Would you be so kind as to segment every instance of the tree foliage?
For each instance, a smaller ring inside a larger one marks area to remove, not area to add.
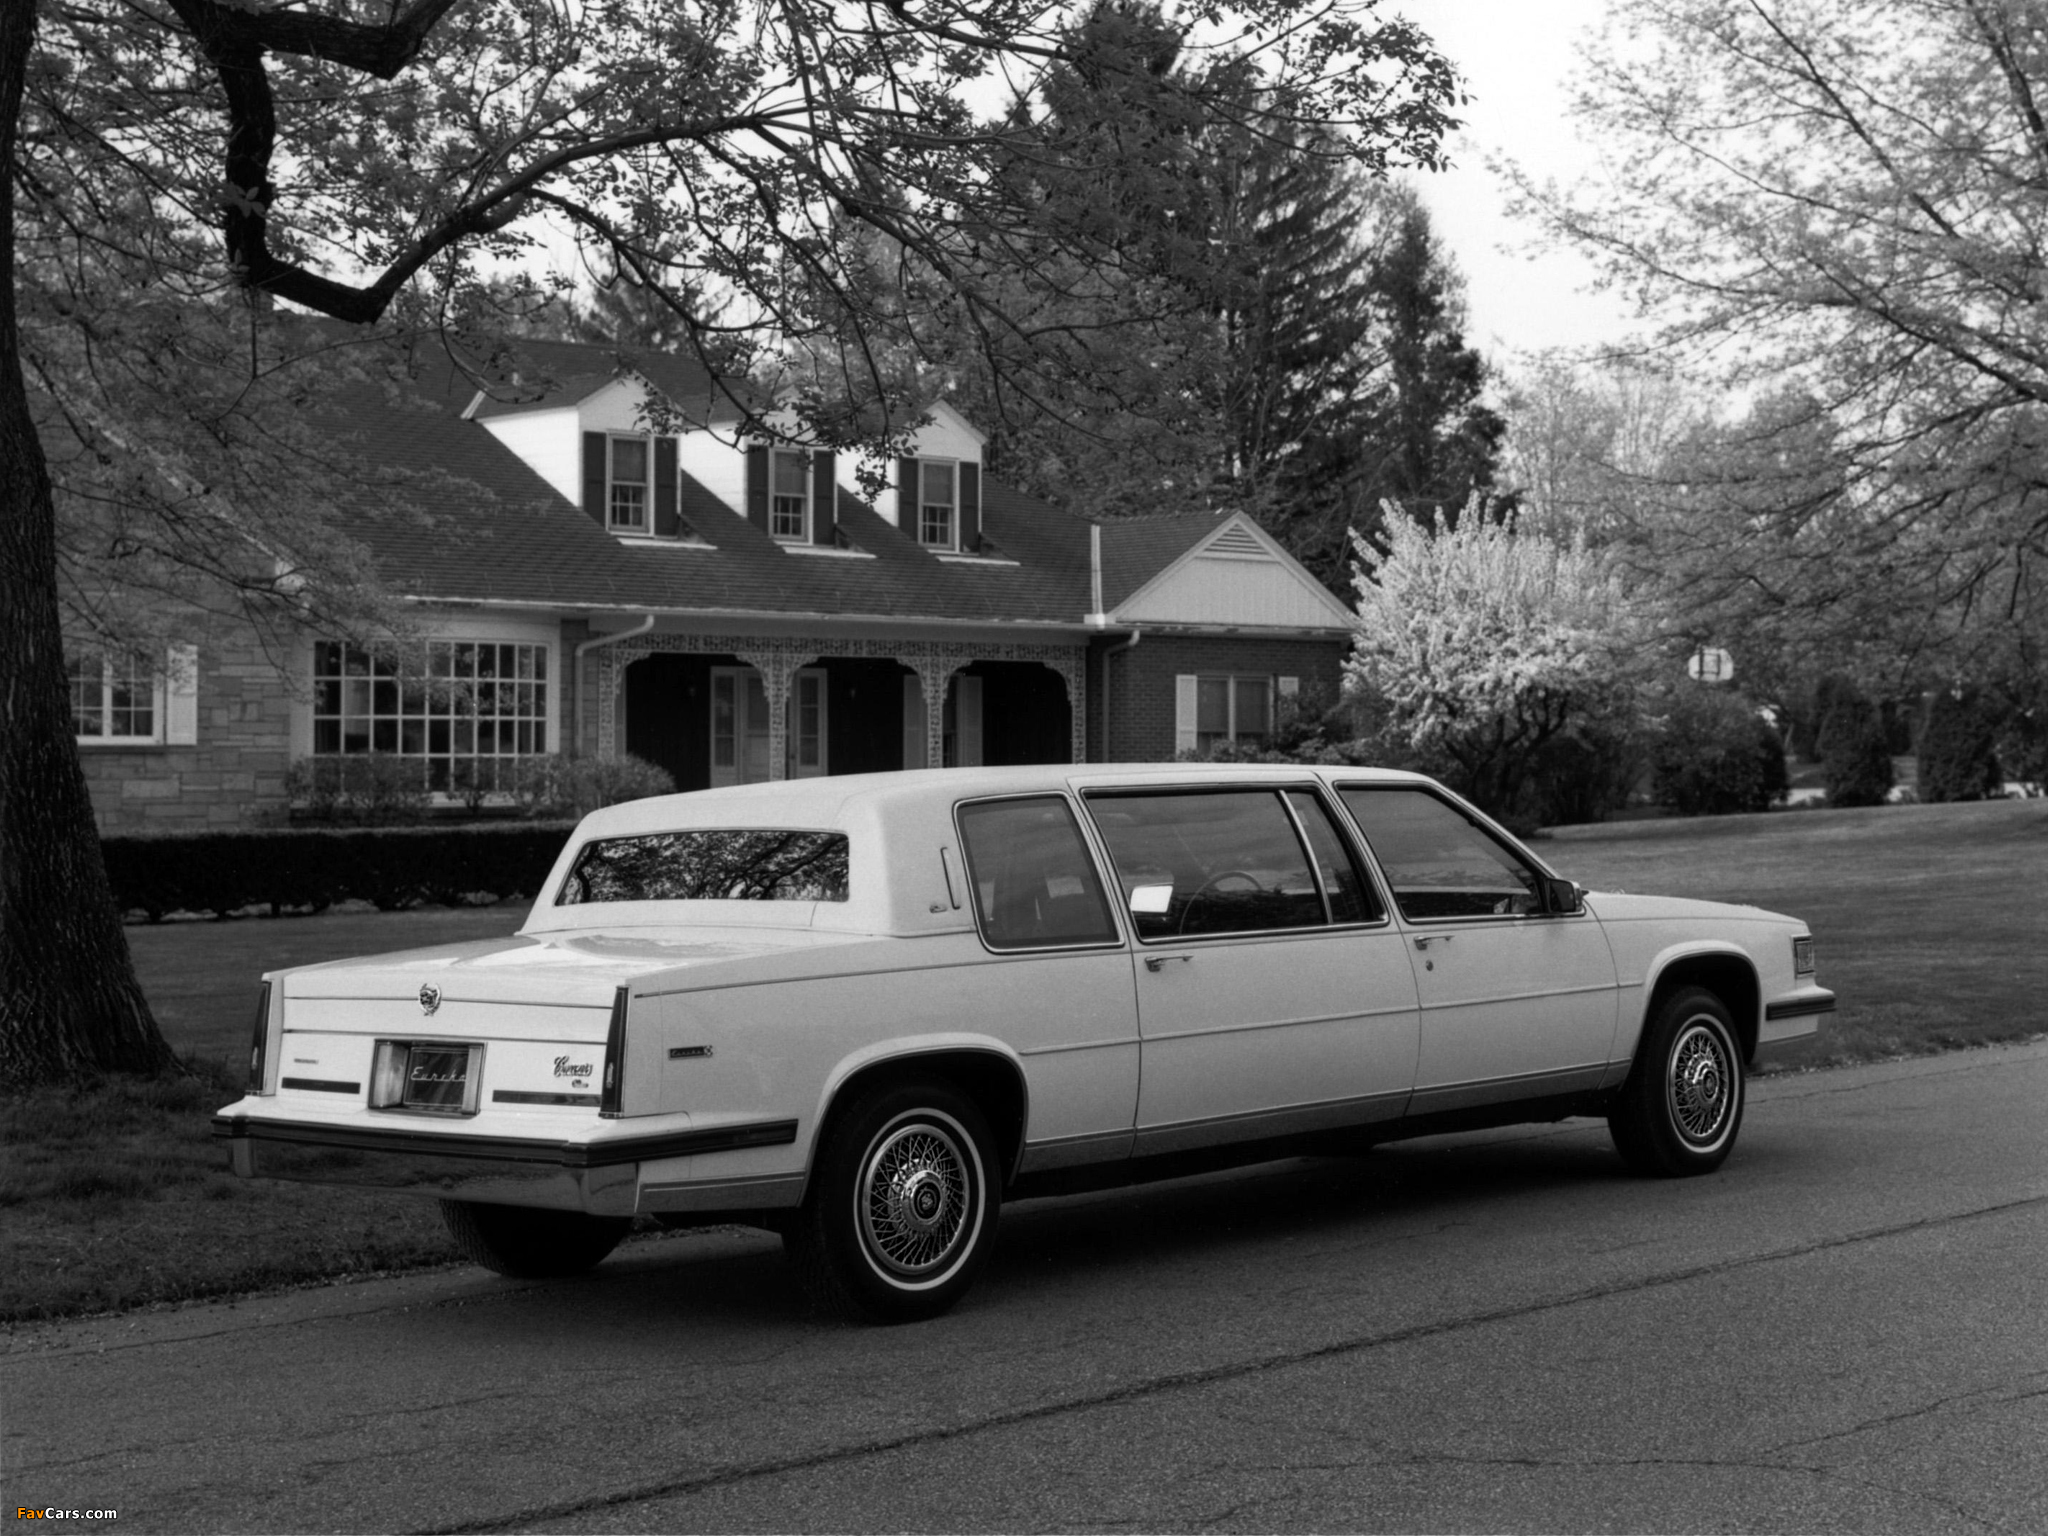
[[[1698,594],[1746,620],[1777,610],[1823,645],[1863,643],[1873,618],[1924,617],[1894,640],[1904,668],[1933,650],[1964,671],[2038,672],[2045,621],[2038,571],[2048,547],[2043,448],[2048,448],[2048,335],[2037,322],[2048,260],[2037,234],[2048,211],[2048,144],[2041,84],[2048,76],[2048,14],[2030,0],[1623,0],[1589,63],[1574,109],[1583,131],[1608,149],[1608,174],[1580,191],[1523,186],[1524,200],[1554,232],[1603,261],[1609,277],[1662,323],[1661,351],[1763,404],[1728,436],[1759,476],[1737,487],[1726,515],[1692,518],[1686,569],[1714,580]]]
[[[328,0],[283,8],[217,0],[0,7],[0,228],[15,274],[0,300],[0,1080],[162,1063],[166,1053],[133,980],[99,860],[69,718],[59,588],[70,583],[74,622],[101,598],[95,550],[184,604],[223,588],[322,623],[366,617],[335,606],[375,595],[359,550],[319,510],[417,498],[307,428],[303,408],[332,382],[333,334],[283,324],[279,306],[404,333],[440,332],[487,388],[516,388],[496,341],[504,310],[552,299],[559,247],[660,305],[715,375],[734,378],[803,338],[838,339],[858,366],[918,340],[911,309],[859,259],[865,234],[916,258],[962,330],[1032,389],[1085,386],[1094,353],[1059,326],[1010,321],[1009,289],[1048,253],[1038,209],[1000,169],[1019,128],[978,112],[972,92],[1004,72],[1027,79],[1055,65],[1114,72],[1126,59],[1076,50],[1065,4],[1036,0],[851,8],[826,0],[542,4],[534,0]],[[1238,61],[1227,92],[1206,73],[1160,83],[1154,96],[1185,121],[1318,136],[1332,154],[1372,167],[1433,160],[1457,89],[1449,66],[1412,25],[1375,16],[1371,0],[1205,0],[1195,12],[1207,48]],[[869,366],[879,416],[801,398],[798,429],[827,444],[897,441],[913,419]],[[1079,224],[1056,233],[1053,253],[1084,276],[1121,270],[1114,230]],[[68,550],[61,550],[44,437],[64,479]]]
[[[1514,815],[1538,752],[1573,725],[1626,713],[1654,633],[1609,560],[1580,540],[1568,544],[1488,520],[1471,509],[1454,525],[1440,514],[1426,526],[1391,506],[1385,520],[1386,555],[1382,558],[1361,538],[1356,543],[1357,632],[1346,668],[1347,686],[1375,702],[1389,734],[1423,761],[1440,762],[1459,789],[1496,814]]]
[[[1997,747],[2002,712],[1978,690],[1963,688],[1936,689],[1929,699],[1918,742],[1916,796],[1923,802],[1977,801],[2000,794],[2002,783]]]

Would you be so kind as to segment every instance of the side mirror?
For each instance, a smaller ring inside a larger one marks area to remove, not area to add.
[[[1167,914],[1171,907],[1174,888],[1171,883],[1137,885],[1132,889],[1129,899],[1129,910],[1134,916],[1159,916]]]
[[[1572,915],[1584,911],[1583,900],[1578,886],[1570,879],[1546,876],[1540,878],[1539,886],[1543,912],[1547,915]]]

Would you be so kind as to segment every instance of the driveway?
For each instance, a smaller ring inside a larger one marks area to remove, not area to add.
[[[1718,1177],[1674,1183],[1625,1178],[1599,1127],[1580,1123],[1409,1143],[1356,1160],[1299,1162],[1008,1211],[995,1264],[958,1311],[932,1324],[892,1329],[827,1328],[803,1316],[772,1238],[734,1229],[637,1246],[581,1282],[510,1283],[467,1269],[19,1332],[0,1357],[0,1442],[7,1504],[117,1508],[119,1530],[1472,1530],[2039,1531],[2048,1517],[2048,1043],[1758,1081],[1742,1143]]]

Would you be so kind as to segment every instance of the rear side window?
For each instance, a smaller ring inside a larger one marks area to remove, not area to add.
[[[1280,792],[1249,789],[1187,793],[1090,795],[1089,811],[1110,850],[1125,903],[1132,909],[1140,938],[1153,940],[1313,926],[1325,923],[1324,899]]]
[[[982,932],[989,946],[1003,949],[1054,947],[1121,941],[1108,902],[1070,806],[1058,795],[966,804],[959,809],[959,823],[968,875]]]
[[[622,901],[725,900],[770,901],[847,901],[850,852],[845,834],[804,830],[735,829],[677,831],[595,841],[583,848],[558,897],[558,905]]]
[[[1340,787],[1340,796],[1360,826],[1391,887],[1404,917],[1412,920],[1526,915],[1540,911],[1535,870],[1450,804],[1425,791],[1412,789]]]

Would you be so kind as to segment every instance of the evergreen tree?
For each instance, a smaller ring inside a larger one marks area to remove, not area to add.
[[[1493,490],[1505,425],[1504,419],[1483,400],[1488,374],[1483,357],[1464,340],[1462,280],[1434,235],[1426,209],[1410,195],[1400,211],[1393,234],[1366,276],[1386,365],[1362,425],[1367,452],[1361,491],[1372,507],[1390,499],[1422,518],[1439,509],[1454,526],[1460,508]]]

